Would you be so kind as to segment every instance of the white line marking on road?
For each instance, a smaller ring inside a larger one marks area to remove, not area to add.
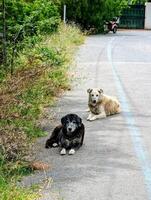
[[[151,164],[149,155],[145,146],[145,144],[141,136],[141,133],[139,129],[135,124],[136,124],[135,119],[132,112],[131,111],[130,104],[128,101],[128,99],[124,90],[122,82],[119,75],[118,74],[115,63],[112,60],[112,51],[114,38],[110,40],[107,47],[107,51],[108,59],[112,67],[112,70],[113,74],[116,84],[120,100],[121,100],[121,104],[125,119],[126,119],[127,124],[132,140],[136,155],[139,161],[143,174],[144,174],[145,184],[147,187],[149,199],[151,200]]]

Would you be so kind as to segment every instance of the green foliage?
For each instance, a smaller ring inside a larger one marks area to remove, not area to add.
[[[12,65],[11,68],[12,67],[11,71],[13,71],[13,69],[14,65],[13,64],[14,60],[20,51],[24,49],[27,45],[28,46],[33,44],[29,42],[31,42],[33,37],[35,38],[41,36],[39,35],[44,35],[56,32],[61,20],[60,19],[59,9],[60,5],[59,1],[49,0],[35,0],[31,1],[21,0],[20,1],[16,0],[7,0],[6,2],[5,0],[6,18],[5,22],[6,24],[6,42],[7,50],[6,48],[7,62],[7,70],[9,65]],[[1,55],[0,56],[0,65],[2,61]]]
[[[51,49],[48,47],[44,47],[46,46],[42,47],[41,47],[37,49],[37,54],[39,54],[39,58],[43,61],[48,65],[49,63],[50,67],[52,65],[57,66],[61,66],[59,65],[63,64],[64,60],[63,56],[61,52],[62,51],[60,51],[55,48],[51,48]]]
[[[21,39],[28,35],[32,36],[33,35],[37,33],[49,33],[55,31],[59,23],[59,17],[58,8],[52,0],[36,0],[28,2],[24,0],[19,1],[17,0],[10,0],[6,1],[6,11],[7,15],[6,15],[8,31],[8,36],[10,36],[10,38],[21,30],[19,38]],[[44,23],[47,27],[43,30],[44,26]],[[45,24],[45,23],[49,23],[49,28],[47,24]]]

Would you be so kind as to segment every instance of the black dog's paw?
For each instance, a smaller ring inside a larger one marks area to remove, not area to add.
[[[50,139],[49,139],[46,141],[45,148],[49,149],[47,148],[54,148],[58,147],[58,143],[53,141]]]
[[[59,145],[57,143],[53,143],[52,146],[54,148],[58,147]]]
[[[49,138],[46,142],[45,147],[45,148],[49,149],[47,148],[52,148],[52,144]]]

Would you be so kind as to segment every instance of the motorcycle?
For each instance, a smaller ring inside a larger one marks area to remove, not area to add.
[[[118,24],[116,21],[117,20],[113,20],[111,21],[105,22],[104,25],[104,32],[107,33],[111,31],[115,34],[117,32]]]

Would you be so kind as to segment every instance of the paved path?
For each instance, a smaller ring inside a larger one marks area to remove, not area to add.
[[[53,182],[52,187],[47,187],[43,192],[42,200],[56,199],[73,200],[151,200],[151,167],[150,163],[151,157],[151,31],[120,31],[115,35],[112,34],[92,36],[87,38],[85,44],[81,46],[76,57],[77,66],[76,71],[76,79],[73,83],[73,89],[61,98],[55,110],[57,114],[56,116],[59,122],[60,117],[68,113],[77,113],[82,117],[86,127],[85,144],[74,156],[60,156],[57,149],[46,150],[43,147],[46,138],[41,139],[38,144],[39,148],[38,158],[51,164],[53,168],[45,174],[41,172],[24,179],[24,184],[28,184],[37,183],[46,177],[53,177]],[[87,114],[85,111],[87,107],[87,95],[86,90],[90,87],[98,87],[103,88],[105,93],[117,96],[121,103],[123,111],[120,115],[113,116],[106,119],[90,122],[86,121]],[[55,124],[50,124],[46,127],[49,131]],[[50,190],[52,195],[50,196]]]

